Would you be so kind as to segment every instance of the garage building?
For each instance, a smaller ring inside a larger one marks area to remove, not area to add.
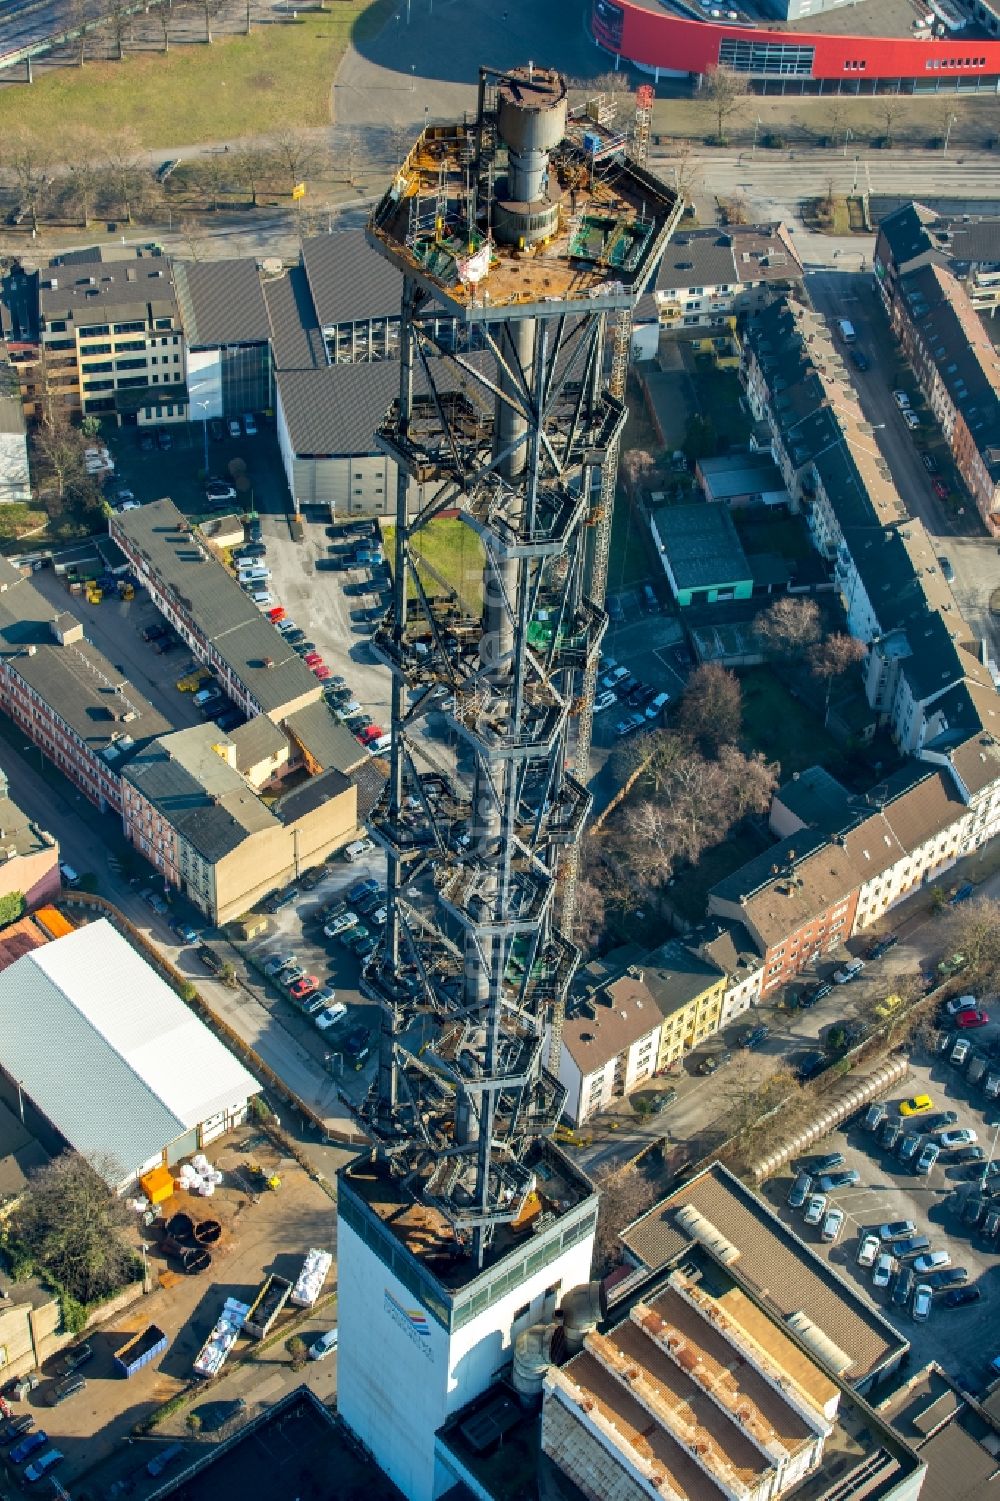
[[[162,1163],[172,1166],[246,1120],[248,1100],[261,1090],[256,1080],[105,918],[101,919],[25,955],[0,974],[0,1068],[4,1077],[4,1095],[20,1102],[30,1130],[40,1138],[56,1136],[83,1155],[104,1159],[106,1178],[121,1192],[140,1175]]]

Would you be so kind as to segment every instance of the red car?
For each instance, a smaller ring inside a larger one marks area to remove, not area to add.
[[[950,492],[947,484],[940,478],[934,478],[932,482],[932,488],[940,500],[948,500]]]
[[[382,728],[374,724],[368,726],[362,730],[359,737],[363,743],[372,742],[382,737],[384,732]]]
[[[988,1012],[982,1010],[970,1009],[959,1012],[954,1019],[956,1027],[962,1029],[976,1028],[987,1024],[989,1020]]]
[[[290,996],[296,1000],[302,1000],[318,988],[319,983],[316,976],[306,975],[295,981],[289,989]]]
[[[314,651],[307,654],[303,659],[308,666],[315,667],[323,664],[323,659],[320,653]]]
[[[331,671],[329,667],[324,664],[320,664],[312,669],[314,673],[320,681],[326,681],[331,675]]]
[[[276,606],[267,611],[268,618],[272,623],[276,623],[285,617],[286,611],[283,606]]]

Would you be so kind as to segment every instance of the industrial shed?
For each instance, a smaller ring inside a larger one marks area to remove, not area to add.
[[[121,1169],[105,1174],[120,1191],[161,1161],[171,1166],[244,1120],[249,1099],[261,1086],[105,918],[28,953],[0,973],[0,1068],[6,1077],[5,1095],[20,1096],[27,1111],[32,1106],[39,1119],[27,1123],[39,1136],[46,1125],[79,1153],[108,1158]]]

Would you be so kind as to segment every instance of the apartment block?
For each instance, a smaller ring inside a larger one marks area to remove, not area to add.
[[[853,931],[860,881],[847,852],[815,830],[804,829],[760,855],[717,884],[709,893],[708,913],[743,923],[763,958],[762,997],[767,996],[826,953],[834,952]]]
[[[318,864],[352,835],[357,826],[357,790],[350,780],[332,767],[315,777],[272,780],[256,788],[240,769],[240,748],[233,738],[209,724],[158,737],[139,752],[125,769],[122,808],[126,837],[154,865],[168,884],[185,893],[214,924],[223,924],[250,910],[261,897]]]
[[[756,312],[775,295],[802,281],[803,271],[792,239],[783,223],[760,225],[728,226],[724,229],[683,230],[675,234],[664,250],[652,289],[662,330],[687,334],[725,327],[731,319]]]
[[[249,716],[264,714],[277,723],[322,698],[321,684],[244,592],[236,579],[200,540],[186,518],[168,498],[125,513],[113,513],[109,521],[109,533],[131,563],[137,579],[199,660],[211,668],[224,692]]]
[[[83,626],[68,610],[58,613],[6,559],[0,562],[0,708],[60,771],[100,810],[121,813],[121,769],[138,750],[153,737],[167,732],[173,727],[110,662],[84,638]]]
[[[964,215],[951,220],[918,202],[912,201],[903,205],[880,221],[873,264],[877,286],[889,317],[895,316],[900,279],[911,271],[929,265],[943,266],[960,282],[976,310],[993,313],[1000,304],[1000,217]]]
[[[654,1076],[657,1067],[661,1014],[640,969],[630,968],[626,973],[572,1004],[564,1021],[558,1075],[567,1092],[564,1117],[577,1127]]]
[[[642,963],[643,980],[659,1009],[662,1019],[656,1069],[661,1072],[719,1030],[727,978],[725,972],[696,953],[688,945],[673,941],[650,953]]]
[[[37,410],[45,393],[72,413],[114,416],[119,423],[144,425],[186,421],[188,415],[185,340],[169,259],[148,247],[118,248],[112,253],[99,247],[54,257],[38,273],[38,315],[39,347],[34,396]]]
[[[717,1029],[722,1030],[760,1000],[764,974],[762,958],[748,932],[741,923],[713,917],[705,920],[688,939],[689,945],[701,958],[721,971],[725,978]]]
[[[950,446],[957,467],[991,535],[1000,535],[1000,358],[966,290],[950,272],[939,265],[926,265],[902,275],[894,307],[896,329],[927,401]]]
[[[30,910],[56,898],[61,888],[59,865],[59,845],[53,836],[30,819],[10,797],[7,774],[0,768],[0,898],[18,893],[24,896],[26,907]]]

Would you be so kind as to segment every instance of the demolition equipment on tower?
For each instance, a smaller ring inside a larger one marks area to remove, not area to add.
[[[539,1149],[558,1122],[566,1093],[543,1058],[547,1024],[559,1017],[580,955],[557,921],[561,867],[580,841],[591,800],[577,743],[589,746],[593,676],[607,620],[602,605],[617,446],[625,418],[623,354],[613,336],[645,286],[683,209],[677,194],[636,163],[604,120],[569,112],[564,77],[530,63],[507,72],[481,68],[476,117],[424,129],[369,221],[367,239],[403,273],[399,393],[377,430],[376,443],[398,468],[392,604],[372,636],[376,654],[392,672],[390,775],[368,825],[388,856],[387,918],[382,942],[366,968],[361,988],[382,1007],[377,1076],[355,1116],[372,1140],[374,1169],[448,1228],[448,1254],[480,1268],[524,1211],[535,1188]],[[455,578],[434,555],[430,524],[445,515],[467,528],[464,575]]]

